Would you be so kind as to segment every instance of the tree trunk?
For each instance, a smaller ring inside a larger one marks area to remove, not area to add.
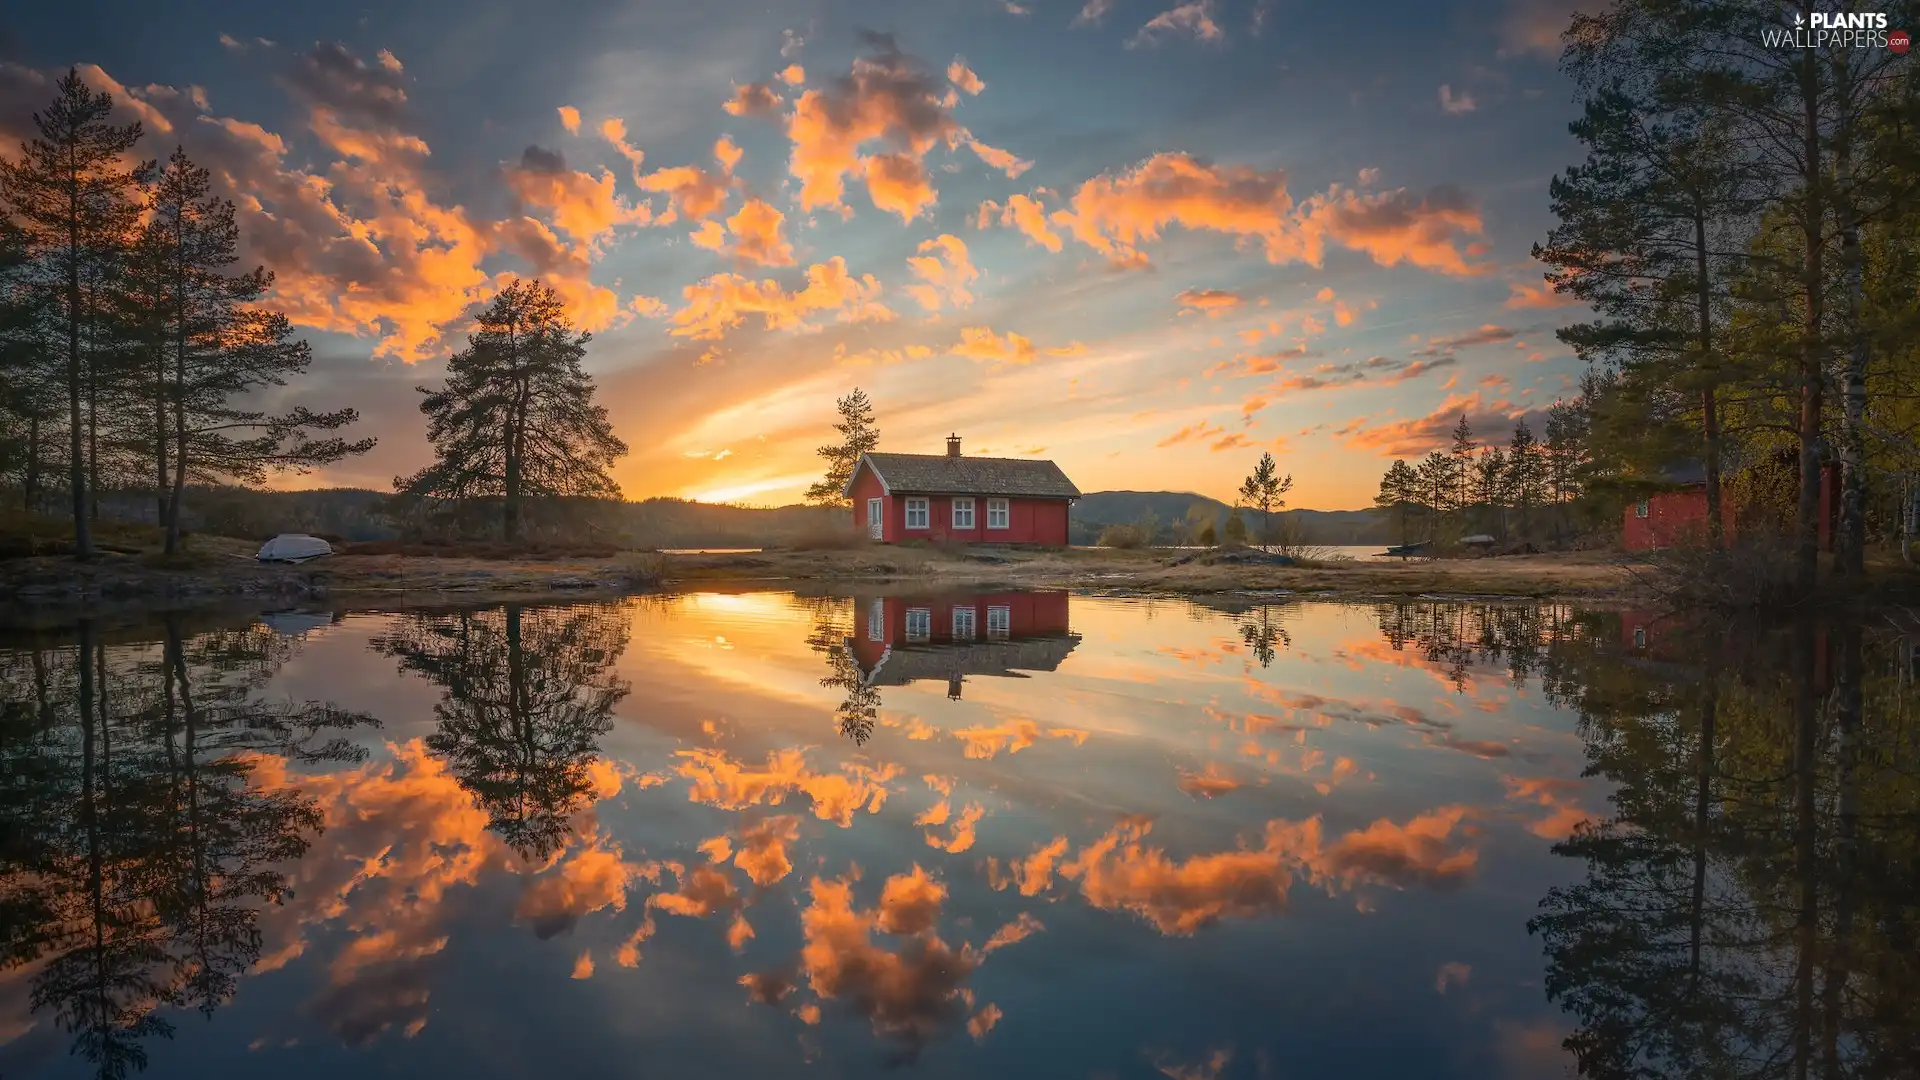
[[[1724,526],[1722,509],[1720,428],[1717,407],[1717,372],[1714,367],[1711,309],[1711,291],[1707,257],[1706,217],[1704,208],[1696,202],[1694,219],[1695,233],[1695,263],[1698,310],[1698,364],[1705,369],[1705,383],[1701,389],[1707,534],[1710,549],[1719,550],[1725,546]]]
[[[37,412],[29,420],[29,433],[25,476],[23,483],[23,512],[31,513],[37,510],[40,484],[41,444],[41,419]]]
[[[1794,779],[1793,876],[1799,892],[1794,934],[1796,963],[1794,979],[1795,1017],[1793,1028],[1793,1075],[1802,1080],[1807,1075],[1812,1051],[1815,962],[1819,929],[1819,871],[1816,843],[1816,790],[1817,727],[1820,711],[1814,683],[1818,637],[1810,617],[1803,616],[1796,621],[1793,637],[1794,690],[1793,695],[1794,723],[1793,773]]]
[[[1824,375],[1821,333],[1824,316],[1824,177],[1821,165],[1819,59],[1815,50],[1801,50],[1807,54],[1800,64],[1804,196],[1800,223],[1804,245],[1801,287],[1805,290],[1799,364],[1799,486],[1796,517],[1795,577],[1802,596],[1811,596],[1817,584],[1821,490],[1821,423],[1823,407]],[[1811,2],[1802,5],[1803,15],[1812,16]]]
[[[164,528],[170,518],[169,504],[168,435],[166,372],[166,357],[164,349],[155,348],[154,425],[156,524]]]
[[[1694,852],[1689,949],[1689,971],[1696,994],[1702,975],[1702,950],[1705,922],[1705,892],[1707,876],[1709,820],[1711,816],[1717,722],[1718,657],[1717,651],[1708,657],[1701,708],[1696,759],[1696,785],[1693,834]],[[1717,650],[1721,641],[1709,640],[1708,647]]]
[[[174,434],[175,444],[173,465],[174,469],[172,493],[170,498],[164,552],[174,554],[179,551],[181,535],[181,509],[187,472],[187,451],[188,437],[185,411],[186,359],[183,341],[175,352]]]
[[[1835,158],[1836,189],[1835,199],[1841,234],[1841,257],[1845,320],[1849,341],[1842,388],[1842,434],[1839,451],[1843,482],[1838,533],[1832,567],[1836,575],[1857,580],[1864,575],[1865,521],[1865,435],[1866,372],[1869,347],[1862,316],[1864,279],[1859,217],[1852,188],[1852,149],[1855,107],[1851,92],[1852,82],[1847,58],[1842,54],[1836,66],[1841,113]]]
[[[69,175],[67,295],[67,378],[69,425],[69,480],[73,520],[75,557],[81,560],[91,559],[94,553],[91,529],[87,514],[86,467],[84,456],[81,399],[80,325],[81,317],[79,195],[79,176]]]
[[[98,448],[99,376],[94,350],[88,351],[87,378],[87,436],[88,480],[88,514],[91,521],[97,522],[99,518],[99,502],[100,472]]]

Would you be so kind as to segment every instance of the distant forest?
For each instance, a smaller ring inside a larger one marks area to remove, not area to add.
[[[663,497],[639,501],[573,500],[543,507],[531,539],[597,542],[644,548],[711,548],[780,546],[814,536],[846,519],[847,509],[800,505],[766,508],[711,504]],[[355,488],[264,491],[228,486],[207,486],[194,490],[182,510],[188,530],[263,539],[281,532],[306,532],[345,542],[373,542],[419,535],[406,500],[391,493]],[[1074,545],[1093,545],[1106,525],[1156,522],[1156,543],[1186,543],[1196,521],[1223,527],[1231,506],[1191,492],[1091,492],[1072,506],[1069,537]],[[1332,511],[1292,510],[1274,515],[1297,523],[1300,543],[1319,545],[1365,545],[1389,542],[1389,515],[1379,510]],[[152,521],[154,502],[139,493],[100,492],[103,517],[126,521]]]

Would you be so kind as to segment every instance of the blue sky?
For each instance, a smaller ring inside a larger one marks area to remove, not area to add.
[[[1549,228],[1547,181],[1575,159],[1573,88],[1554,68],[1568,0],[1354,7],[1293,0],[1114,0],[1110,3],[915,0],[907,3],[429,3],[374,7],[81,3],[24,8],[0,37],[0,145],[14,146],[68,64],[144,122],[148,157],[182,142],[238,201],[249,255],[281,275],[276,300],[315,343],[315,369],[287,397],[317,406],[355,405],[381,446],[365,458],[290,483],[386,484],[428,460],[414,385],[435,382],[473,312],[509,274],[539,274],[561,288],[595,338],[589,359],[629,454],[615,472],[629,497],[670,494],[765,503],[789,502],[814,474],[836,396],[858,384],[876,401],[884,450],[936,452],[948,430],[963,434],[969,452],[1054,457],[1083,489],[1172,487],[1226,497],[1264,449],[1296,477],[1296,506],[1365,506],[1391,457],[1422,454],[1463,412],[1488,436],[1564,395],[1578,367],[1551,335],[1579,312],[1544,295],[1528,250]]]

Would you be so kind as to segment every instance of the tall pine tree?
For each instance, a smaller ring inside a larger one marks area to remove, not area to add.
[[[478,316],[468,347],[449,359],[447,381],[440,390],[419,389],[436,460],[416,474],[395,480],[395,487],[410,498],[501,499],[503,536],[510,542],[520,539],[525,501],[530,497],[619,497],[619,489],[607,471],[628,447],[614,435],[605,407],[594,402],[594,384],[581,365],[591,335],[573,330],[557,291],[540,281],[513,280]]]
[[[841,442],[821,447],[815,452],[826,462],[826,471],[822,478],[809,487],[805,497],[810,502],[821,506],[846,508],[851,503],[845,491],[862,456],[877,447],[880,435],[869,399],[862,389],[856,388],[835,402],[840,421],[833,426],[841,435]]]

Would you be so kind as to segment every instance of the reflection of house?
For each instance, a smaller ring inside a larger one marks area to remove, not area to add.
[[[959,437],[950,435],[945,456],[871,452],[862,456],[844,491],[852,502],[855,527],[864,527],[870,539],[891,543],[914,539],[996,544],[1034,544],[1064,548],[1068,542],[1068,508],[1081,493],[1052,460],[962,457]]]
[[[1667,470],[1661,479],[1674,488],[1648,494],[1646,498],[1629,504],[1622,513],[1622,545],[1628,551],[1645,551],[1705,542],[1708,518],[1704,467],[1695,463]],[[1821,472],[1818,530],[1820,549],[1831,551],[1838,510],[1835,494],[1840,476],[1837,465],[1826,464]],[[1755,524],[1739,512],[1737,495],[1731,489],[1733,476],[1730,472],[1722,492],[1722,532],[1729,544],[1738,538],[1743,527]],[[1784,460],[1760,466],[1776,473],[1798,469],[1797,461]],[[1789,474],[1788,483],[1797,480],[1797,473]]]
[[[1751,641],[1743,644],[1742,637],[1723,628],[1716,632],[1712,623],[1691,623],[1682,616],[1649,610],[1629,609],[1620,612],[1620,645],[1627,656],[1635,662],[1680,671],[1697,672],[1714,663],[1724,670],[1750,673],[1788,670],[1784,656],[1766,654],[1753,656]],[[1829,636],[1825,626],[1816,627],[1812,635],[1813,686],[1822,695],[1832,687],[1829,659]],[[1776,636],[1773,646],[1780,647],[1780,639]]]
[[[958,697],[965,675],[1024,677],[1024,671],[1054,671],[1081,640],[1069,630],[1069,593],[1053,591],[974,594],[934,594],[856,598],[855,629],[846,646],[860,669],[864,686],[901,685],[920,680],[945,680],[950,697]]]

